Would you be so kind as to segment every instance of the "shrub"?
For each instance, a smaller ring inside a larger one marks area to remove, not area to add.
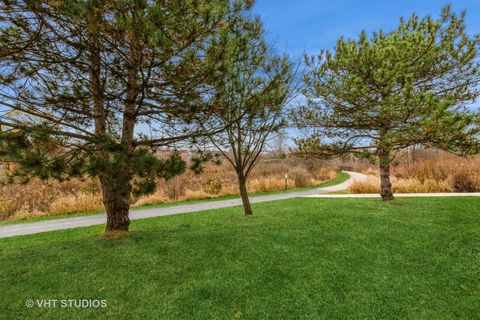
[[[311,176],[306,169],[302,168],[295,168],[289,172],[289,176],[294,180],[294,183],[295,187],[300,188],[307,187],[312,185],[312,180]]]
[[[314,171],[314,178],[322,182],[325,181],[334,180],[337,174],[337,171],[330,169],[332,168],[326,167],[320,167]]]
[[[217,177],[213,177],[207,179],[204,184],[203,189],[205,192],[214,195],[218,195],[220,192],[222,188],[222,182]]]
[[[0,220],[4,220],[7,219],[15,213],[18,208],[17,207],[14,200],[3,197],[1,197],[0,200]]]
[[[454,175],[452,180],[453,190],[457,192],[473,192],[480,191],[480,181],[478,173],[474,172],[468,172],[463,171],[455,174]]]
[[[165,182],[163,186],[163,193],[168,199],[173,200],[178,200],[185,195],[186,188],[187,186],[187,182],[184,176],[182,175],[183,176],[178,176],[166,181]]]

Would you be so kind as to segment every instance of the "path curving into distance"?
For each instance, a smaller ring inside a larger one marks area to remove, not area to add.
[[[57,219],[0,226],[0,238],[4,238],[60,230],[97,225],[106,224],[106,218],[105,214],[92,215],[80,217]],[[208,210],[242,205],[241,199],[221,200],[191,204],[136,210],[130,212],[130,219],[133,220],[170,215]],[[350,175],[350,179],[340,184],[322,188],[303,191],[283,193],[261,196],[250,197],[251,204],[256,203],[281,200],[293,198],[309,196],[345,190],[355,181],[368,179],[365,175],[359,173],[344,171]]]

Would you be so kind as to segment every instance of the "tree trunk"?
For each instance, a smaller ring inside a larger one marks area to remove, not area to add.
[[[100,175],[100,181],[101,185],[103,202],[106,210],[107,218],[107,223],[105,231],[128,231],[130,222],[129,218],[130,198],[129,200],[130,188],[130,182],[126,183],[118,183],[112,178],[105,175]]]
[[[102,188],[103,201],[107,215],[107,220],[106,231],[128,231],[130,222],[129,218],[130,198],[132,187],[132,176],[130,159],[134,150],[134,132],[136,121],[137,101],[137,97],[140,92],[139,87],[139,76],[138,69],[141,64],[141,50],[138,39],[135,35],[131,35],[128,39],[127,46],[132,48],[131,54],[127,66],[127,75],[125,104],[125,108],[123,112],[123,122],[121,139],[122,147],[125,147],[123,157],[124,162],[115,168],[114,173],[110,172],[100,175],[100,179]],[[135,14],[133,17],[134,23],[138,23]]]
[[[249,216],[254,214],[253,213],[250,202],[246,186],[246,179],[240,175],[239,175],[238,179],[239,183],[240,195],[241,195],[245,216]]]
[[[390,179],[390,160],[389,153],[382,150],[379,154],[380,177],[381,183],[381,196],[383,201],[387,201],[394,200],[394,196],[392,191],[392,187]]]

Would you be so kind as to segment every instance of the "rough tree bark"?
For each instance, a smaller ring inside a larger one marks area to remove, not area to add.
[[[133,49],[129,60],[126,66],[127,76],[125,106],[123,117],[121,143],[124,148],[125,156],[124,161],[118,171],[114,174],[114,169],[110,174],[106,173],[100,174],[100,179],[102,191],[103,201],[106,210],[107,220],[106,231],[128,231],[130,222],[129,218],[130,200],[130,195],[132,188],[132,179],[130,157],[134,150],[133,142],[137,108],[136,99],[139,93],[138,84],[138,72],[137,67],[141,62],[140,46],[135,35],[129,35],[129,41]],[[135,22],[136,17],[134,14],[133,18]]]
[[[106,212],[107,220],[106,231],[128,231],[130,222],[129,217],[130,200],[129,195],[131,188],[131,179],[119,179],[122,175],[121,171],[118,175],[114,176],[107,173],[101,173],[99,176],[102,194],[102,198]],[[102,66],[101,65],[101,54],[99,49],[100,45],[98,34],[94,31],[97,29],[92,27],[90,33],[92,44],[92,48],[90,54],[90,64],[89,68],[90,82],[90,93],[93,99],[93,106],[95,125],[95,133],[98,138],[105,138],[107,134],[106,125],[106,115],[104,97],[104,86],[101,79]],[[96,152],[98,157],[108,161],[109,155],[100,145]]]
[[[392,190],[392,185],[390,179],[390,156],[388,151],[380,149],[378,154],[379,158],[380,179],[381,181],[381,196],[383,201],[387,201],[394,200],[394,196]]]
[[[117,176],[113,176],[103,172],[99,176],[102,194],[102,198],[106,212],[107,220],[106,231],[128,231],[130,221],[128,216],[129,214],[130,201],[129,197],[130,183],[128,179],[121,187]],[[95,133],[98,138],[105,138],[107,134],[106,129],[106,115],[104,97],[104,86],[102,85],[101,74],[102,69],[101,64],[100,50],[98,49],[100,46],[98,35],[93,31],[97,28],[92,28],[91,37],[92,45],[89,70],[90,78],[90,93],[93,99],[93,106],[95,125]],[[109,154],[99,145],[96,153],[98,157],[108,161]]]
[[[105,174],[100,174],[99,179],[101,184],[102,196],[103,202],[106,210],[107,218],[106,231],[128,231],[130,222],[129,217],[130,199],[129,197],[131,186],[128,181],[118,181],[114,182],[116,179]]]

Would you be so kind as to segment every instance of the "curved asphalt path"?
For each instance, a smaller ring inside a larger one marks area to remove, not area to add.
[[[106,218],[105,214],[95,215],[71,218],[56,219],[52,220],[16,224],[0,226],[0,238],[14,237],[15,236],[40,233],[44,232],[97,225],[106,224]],[[170,215],[192,212],[196,212],[214,209],[237,206],[242,205],[241,199],[233,199],[229,200],[222,200],[183,205],[178,205],[166,207],[137,210],[130,212],[130,219],[133,220]],[[304,191],[283,193],[263,196],[256,196],[250,198],[251,203],[257,203],[309,196],[328,193],[347,189],[354,181],[368,179],[365,175],[359,173],[344,171],[350,175],[350,179],[340,184],[323,188]]]

